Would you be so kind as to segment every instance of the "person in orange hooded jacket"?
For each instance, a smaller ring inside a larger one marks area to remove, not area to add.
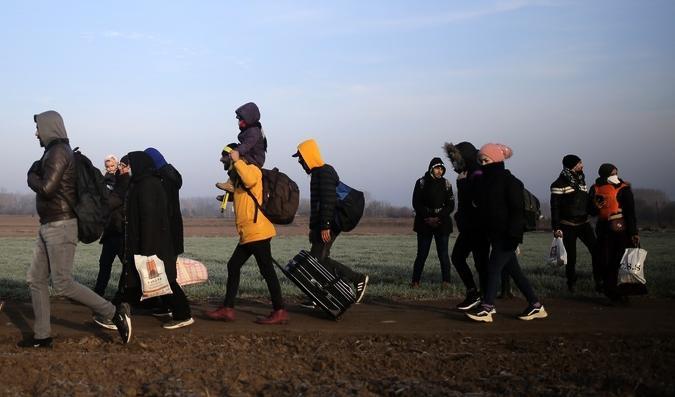
[[[223,148],[221,160],[230,177],[231,185],[228,189],[233,196],[236,229],[239,235],[239,242],[227,264],[228,272],[226,294],[223,305],[214,310],[206,312],[206,316],[214,320],[234,321],[235,317],[234,305],[239,285],[241,268],[252,254],[255,258],[261,274],[265,280],[270,293],[273,307],[272,313],[266,317],[260,317],[255,321],[260,324],[283,324],[288,322],[289,317],[284,305],[279,282],[274,269],[271,251],[271,240],[276,234],[274,226],[257,207],[249,192],[254,196],[258,203],[262,203],[262,172],[259,167],[241,158],[236,150],[238,144],[232,143]]]

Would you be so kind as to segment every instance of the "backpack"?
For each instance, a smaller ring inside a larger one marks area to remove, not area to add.
[[[270,170],[266,169],[261,169],[262,173],[262,185],[263,189],[262,200],[260,204],[250,190],[244,187],[246,191],[256,204],[256,211],[254,217],[254,224],[257,220],[258,210],[262,211],[265,216],[274,224],[284,225],[292,223],[299,206],[299,189],[297,184],[285,174],[281,172],[276,167]]]
[[[523,190],[524,194],[524,216],[525,232],[532,231],[537,229],[538,220],[542,218],[540,203],[536,196],[531,193],[531,192],[524,188]]]
[[[73,149],[76,171],[77,199],[76,203],[68,203],[76,214],[78,221],[78,240],[84,243],[88,244],[98,240],[102,235],[109,217],[109,209],[108,204],[109,190],[106,185],[104,177],[98,168],[96,168],[88,158],[79,151],[79,146]]]
[[[340,181],[336,187],[337,201],[335,216],[335,222],[341,232],[342,231],[349,232],[355,228],[363,215],[365,206],[365,200],[363,192],[354,189]]]

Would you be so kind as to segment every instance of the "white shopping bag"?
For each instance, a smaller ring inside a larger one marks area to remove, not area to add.
[[[155,255],[150,256],[134,255],[135,266],[140,277],[142,292],[141,300],[163,295],[172,294],[172,293],[165,270],[163,261]]]
[[[208,281],[208,272],[206,266],[201,262],[191,259],[178,256],[176,265],[177,275],[177,283],[182,286],[202,283]]]
[[[621,260],[618,275],[618,284],[626,284],[637,283],[646,284],[646,280],[644,274],[644,267],[647,254],[647,250],[640,248],[626,248],[623,256]]]
[[[566,250],[564,246],[562,237],[555,237],[552,242],[547,260],[547,263],[552,266],[562,266],[567,264],[567,254]]]

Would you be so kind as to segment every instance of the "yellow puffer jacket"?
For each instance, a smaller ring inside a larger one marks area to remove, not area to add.
[[[240,237],[240,245],[271,238],[276,235],[276,231],[273,225],[264,215],[261,211],[258,211],[257,222],[253,223],[256,210],[256,204],[243,187],[239,185],[235,187],[233,199],[234,205],[236,229]],[[240,179],[240,183],[247,187],[256,198],[258,203],[262,203],[262,172],[256,165],[247,164],[244,160],[239,160],[234,163],[234,167]]]

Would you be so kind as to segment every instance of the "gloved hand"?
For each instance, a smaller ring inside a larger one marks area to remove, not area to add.
[[[29,169],[28,172],[28,174],[33,173],[39,173],[39,171],[41,168],[41,162],[42,161],[38,160],[34,162],[33,163]]]

